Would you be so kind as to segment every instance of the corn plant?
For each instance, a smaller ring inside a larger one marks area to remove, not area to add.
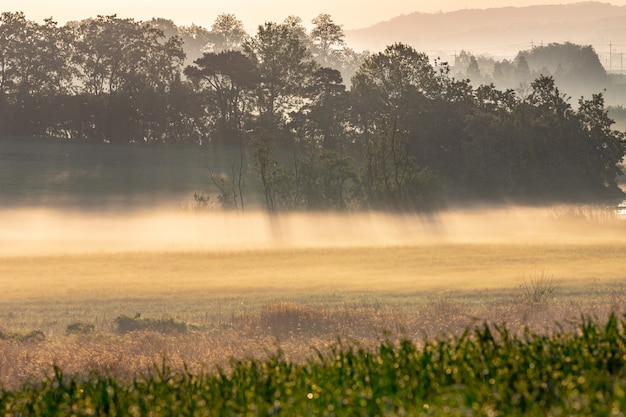
[[[279,415],[330,416],[411,415],[493,415],[522,416],[545,415],[618,415],[626,412],[626,323],[612,314],[604,325],[584,318],[575,332],[540,335],[527,333],[521,337],[512,336],[505,326],[485,325],[467,331],[460,337],[425,342],[421,348],[409,340],[383,341],[377,349],[369,350],[339,341],[334,346],[302,363],[288,362],[280,350],[266,360],[233,360],[229,372],[218,368],[212,373],[172,372],[165,361],[150,374],[126,382],[95,372],[85,375],[66,375],[56,366],[50,376],[14,391],[1,390],[0,407],[6,415],[51,416],[76,415],[140,416],[145,415],[163,416],[178,415],[202,416]]]

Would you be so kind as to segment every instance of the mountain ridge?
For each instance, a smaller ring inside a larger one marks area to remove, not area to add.
[[[404,42],[419,50],[461,51],[462,49],[499,56],[514,55],[518,50],[504,51],[511,46],[523,44],[529,46],[533,43],[570,42],[586,44],[602,44],[612,42],[617,45],[623,45],[626,51],[626,6],[617,6],[607,3],[590,1],[560,5],[544,5],[520,7],[511,6],[480,9],[463,9],[449,12],[429,13],[417,12],[401,15],[365,28],[345,31],[347,43],[356,49],[365,49],[376,52],[395,42]]]

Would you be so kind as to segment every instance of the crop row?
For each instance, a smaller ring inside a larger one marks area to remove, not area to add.
[[[541,335],[527,333],[520,337],[511,335],[505,326],[483,326],[467,331],[459,337],[429,341],[419,345],[410,341],[385,341],[375,350],[363,349],[353,343],[336,342],[335,346],[303,363],[288,362],[280,351],[265,360],[233,360],[228,371],[220,369],[209,373],[173,372],[166,365],[155,367],[154,374],[127,381],[94,372],[88,375],[66,375],[57,366],[51,376],[25,384],[20,390],[2,390],[0,409],[6,415],[50,416],[59,415],[155,415],[213,415],[228,416],[251,415],[357,416],[398,415],[622,415],[626,409],[626,378],[624,366],[626,359],[626,322],[612,315],[605,324],[584,318],[576,331]]]

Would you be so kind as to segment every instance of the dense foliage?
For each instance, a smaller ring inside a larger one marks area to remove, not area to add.
[[[66,415],[155,415],[303,415],[319,416],[430,415],[496,415],[519,416],[544,415],[619,415],[626,411],[626,341],[625,324],[612,315],[604,326],[585,320],[576,332],[541,336],[527,334],[522,339],[510,335],[505,326],[497,327],[484,326],[459,338],[429,342],[418,348],[412,341],[383,342],[377,350],[370,351],[351,345],[340,344],[303,364],[288,362],[280,353],[266,360],[233,360],[230,372],[219,370],[214,373],[171,372],[164,364],[151,376],[122,381],[96,373],[86,376],[67,376],[57,367],[51,377],[28,384],[18,391],[3,391],[0,397],[0,408],[9,415],[49,416]]]
[[[326,14],[313,19],[314,28],[309,35],[298,17],[289,17],[282,23],[266,22],[252,37],[244,32],[241,23],[233,15],[220,15],[210,31],[195,27],[178,30],[170,21],[138,22],[113,16],[100,16],[60,27],[50,19],[40,26],[20,13],[3,13],[0,17],[0,136],[73,138],[108,142],[222,144],[239,148],[239,158],[232,162],[231,172],[213,180],[221,192],[220,200],[224,207],[243,209],[247,170],[257,174],[265,205],[270,210],[308,208],[378,207],[404,209],[431,208],[444,198],[502,198],[563,200],[613,197],[621,194],[617,184],[621,161],[626,152],[626,136],[613,128],[601,93],[572,106],[550,76],[539,75],[523,94],[489,85],[474,86],[467,80],[454,78],[446,62],[431,63],[427,56],[404,44],[395,44],[372,56],[358,55],[344,45],[342,29]],[[203,43],[205,50],[192,64],[185,60],[184,44]],[[523,71],[539,50],[518,60],[517,68]],[[341,75],[351,75],[349,90]]]

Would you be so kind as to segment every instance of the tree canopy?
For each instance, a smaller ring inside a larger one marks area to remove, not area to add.
[[[572,51],[588,56],[586,47],[552,45],[494,67],[493,77],[536,75],[524,91],[496,87],[481,68],[481,60],[467,54],[461,56],[470,72],[482,82],[455,77],[449,65],[399,42],[382,51],[364,57],[345,46],[342,28],[324,13],[313,20],[314,27],[309,34],[299,18],[291,16],[281,23],[267,22],[249,36],[234,15],[219,15],[210,31],[194,26],[180,30],[170,20],[154,19],[148,23],[106,15],[60,26],[50,19],[41,24],[30,21],[21,13],[3,13],[0,17],[0,136],[51,137],[111,142],[212,144],[216,146],[236,146],[240,155],[230,174],[213,182],[220,187],[225,206],[242,207],[247,176],[257,175],[267,209],[365,207],[403,209],[430,209],[446,199],[473,199],[578,200],[622,195],[617,183],[626,149],[626,134],[614,129],[601,92],[572,104],[557,82],[558,76],[534,74],[535,59],[550,50],[562,55]],[[190,63],[183,47],[188,40],[197,54]],[[597,63],[590,57],[584,61],[595,69]],[[554,70],[571,75],[564,67]]]

